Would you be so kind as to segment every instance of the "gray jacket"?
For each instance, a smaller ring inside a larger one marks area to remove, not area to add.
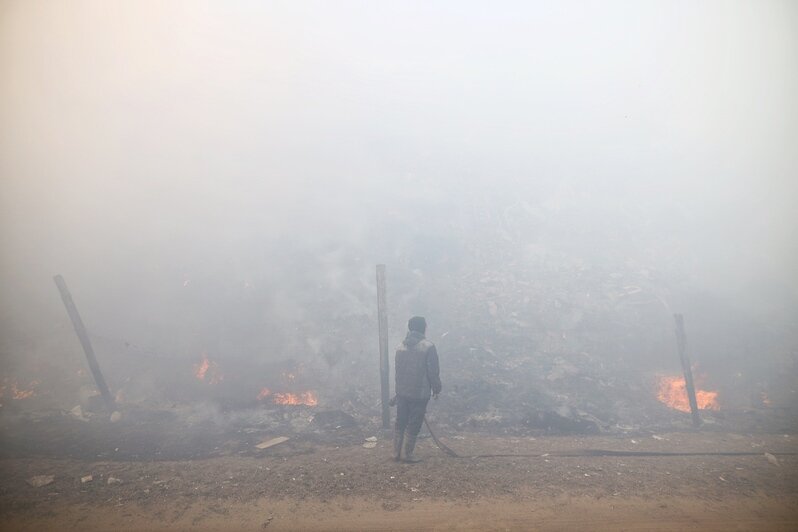
[[[395,389],[396,395],[410,399],[423,400],[428,400],[431,392],[437,395],[442,389],[439,372],[439,361],[436,349],[433,343],[425,339],[424,334],[414,331],[410,331],[401,346],[397,349],[395,357]]]

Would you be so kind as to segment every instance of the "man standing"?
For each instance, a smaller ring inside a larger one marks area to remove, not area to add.
[[[436,349],[433,343],[425,339],[426,323],[424,317],[416,316],[409,320],[407,336],[395,354],[395,386],[397,410],[394,439],[394,457],[396,461],[402,461],[401,454],[404,439],[404,461],[410,463],[418,462],[413,453],[417,437],[424,419],[427,405],[431,392],[436,399],[441,390],[441,383],[439,373],[439,361]]]

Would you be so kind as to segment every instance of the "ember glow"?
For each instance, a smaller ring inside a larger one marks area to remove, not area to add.
[[[13,399],[18,400],[25,399],[36,395],[35,389],[19,389],[15,383],[14,383],[11,390]],[[39,381],[33,381],[29,386],[35,386]]]
[[[265,387],[260,390],[257,399],[261,401],[270,398],[274,404],[285,405],[298,405],[315,406],[319,403],[316,394],[312,391],[308,391],[296,393],[273,393],[269,388]]]
[[[27,386],[22,387],[14,380],[10,381],[6,378],[0,388],[0,398],[3,398],[7,396],[14,400],[20,400],[29,398],[37,395],[35,388],[40,384],[38,380],[31,381]]]
[[[206,374],[210,366],[209,360],[206,356],[201,363],[195,367],[195,375],[199,380],[204,380]]]
[[[664,376],[659,379],[659,390],[657,396],[658,400],[671,408],[684,412],[691,412],[684,377]],[[717,400],[718,392],[695,389],[697,405],[699,409],[710,410],[720,410]]]
[[[262,388],[257,397],[258,400],[262,400],[271,395],[271,392],[269,388],[263,387],[265,388]]]
[[[304,392],[300,392],[296,394],[292,393],[276,393],[273,397],[274,404],[289,405],[300,405],[315,406],[318,404],[318,400],[315,394],[311,391]]]
[[[762,405],[768,407],[772,405],[772,403],[768,396],[765,392],[760,392],[760,398]]]
[[[207,382],[210,384],[217,384],[222,381],[224,377],[222,373],[220,372],[216,363],[209,360],[205,354],[202,361],[194,366],[194,374],[197,379]]]

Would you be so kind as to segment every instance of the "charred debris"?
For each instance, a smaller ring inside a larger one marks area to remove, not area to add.
[[[463,431],[482,431],[497,434],[628,434],[680,430],[795,432],[798,427],[795,408],[796,354],[788,324],[759,322],[714,297],[692,290],[688,279],[675,283],[673,273],[636,260],[589,262],[551,246],[530,245],[509,236],[477,249],[460,242],[431,257],[425,270],[413,269],[401,260],[387,267],[387,316],[391,349],[401,340],[407,315],[425,313],[430,323],[428,334],[441,354],[444,396],[430,408],[429,419],[443,436]],[[81,342],[62,327],[57,340],[69,346],[68,364],[32,365],[2,381],[1,448],[8,452],[39,452],[137,459],[205,456],[216,453],[259,453],[257,445],[286,436],[267,452],[296,452],[313,441],[359,442],[385,428],[385,413],[381,406],[384,363],[379,353],[376,287],[373,266],[355,263],[335,288],[341,294],[310,303],[312,295],[299,292],[297,302],[309,304],[301,321],[287,326],[269,354],[254,356],[234,340],[211,349],[171,354],[130,340],[97,333],[90,322],[82,334],[74,317],[81,298],[64,298]],[[90,373],[77,363],[81,345],[86,352]],[[62,278],[57,288],[68,295]],[[756,357],[757,350],[767,351],[767,357]]]

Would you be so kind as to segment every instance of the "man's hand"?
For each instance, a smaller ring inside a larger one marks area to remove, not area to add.
[[[433,399],[437,401],[439,397],[439,394],[433,394]]]

